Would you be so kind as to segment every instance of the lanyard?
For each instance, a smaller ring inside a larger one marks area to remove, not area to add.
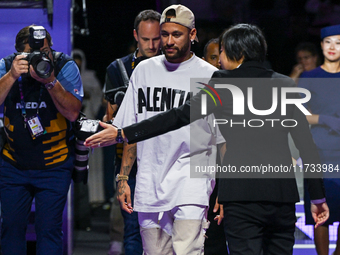
[[[24,121],[24,127],[26,128],[27,119],[26,112],[24,97],[23,90],[22,77],[20,76],[18,80],[19,84],[20,99],[21,109],[22,114]],[[41,84],[37,108],[37,116],[39,112],[39,107],[42,99],[43,87]]]
[[[134,52],[131,65],[132,71],[135,67],[135,64],[136,56],[138,49]]]

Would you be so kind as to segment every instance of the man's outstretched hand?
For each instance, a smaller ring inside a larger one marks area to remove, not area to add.
[[[116,140],[117,132],[117,128],[113,125],[102,122],[98,123],[105,129],[91,136],[86,139],[84,145],[88,147],[94,148],[101,147],[109,146],[117,143]]]

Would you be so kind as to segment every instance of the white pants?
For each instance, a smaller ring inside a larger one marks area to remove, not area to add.
[[[168,255],[172,254],[181,255],[197,255],[204,254],[204,238],[205,232],[209,225],[206,218],[207,208],[206,206],[194,205],[185,205],[176,207],[169,211],[158,213],[148,213],[138,212],[139,223],[141,228],[141,235],[143,243],[144,255]]]

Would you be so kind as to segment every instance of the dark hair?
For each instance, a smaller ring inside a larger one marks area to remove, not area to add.
[[[220,44],[224,48],[227,58],[233,61],[239,61],[244,57],[243,63],[244,62],[253,60],[257,61],[264,62],[266,57],[267,49],[267,44],[264,36],[262,32],[256,25],[248,24],[239,24],[232,26],[224,32],[220,38],[221,39]]]
[[[314,56],[318,54],[318,52],[317,48],[315,44],[310,42],[302,42],[300,43],[296,46],[295,51],[296,55],[299,51],[307,51],[309,52]]]
[[[203,55],[206,59],[207,50],[208,46],[213,43],[215,44],[219,44],[220,46],[219,42],[219,38],[213,38],[211,39],[205,44],[203,52]]]
[[[76,59],[78,59],[82,61],[82,56],[80,54],[76,53],[74,55],[73,53],[73,57],[74,61]]]
[[[160,22],[161,14],[156,11],[149,9],[150,10],[145,10],[139,13],[136,17],[134,23],[134,28],[138,35],[138,28],[141,21],[146,21],[148,20]]]
[[[166,12],[165,16],[168,18],[169,18],[173,17],[176,18],[176,13],[175,9],[170,9]]]
[[[314,43],[308,42],[302,42],[298,44],[295,49],[295,56],[296,56],[298,52],[302,51],[306,51],[310,53],[313,56],[317,56],[317,66],[321,64],[320,61],[320,55],[317,47]]]
[[[23,52],[25,48],[25,44],[27,44],[30,35],[29,28],[37,25],[33,24],[32,25],[22,28],[18,33],[16,37],[15,44],[15,49],[19,52]],[[46,38],[49,46],[51,47],[53,44],[51,36],[47,30],[45,28],[46,32]]]

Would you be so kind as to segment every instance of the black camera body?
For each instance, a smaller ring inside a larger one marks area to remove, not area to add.
[[[110,102],[110,104],[116,104],[119,106],[120,106],[122,102],[126,92],[127,88],[126,86],[123,86],[109,90],[105,92],[104,97],[106,100]]]
[[[28,61],[29,65],[33,65],[32,66],[37,75],[42,78],[49,78],[54,69],[54,65],[53,62],[45,52],[40,52],[40,48],[44,46],[44,40],[46,37],[46,31],[44,27],[40,26],[33,26],[29,28],[30,35],[28,41],[29,45],[33,50],[33,52],[29,53],[22,52],[17,54],[23,54],[27,56],[24,59]]]
[[[23,59],[28,61],[29,65],[33,65],[32,66],[38,76],[42,78],[46,78],[50,77],[51,73],[53,72],[54,68],[53,62],[51,60],[45,52],[38,51],[34,51],[31,53],[26,53],[24,52],[20,54],[25,55],[27,57]]]

